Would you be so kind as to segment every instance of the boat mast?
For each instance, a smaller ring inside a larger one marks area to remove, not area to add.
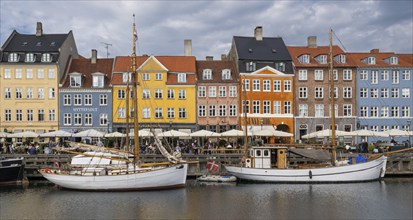
[[[245,124],[245,130],[244,141],[245,147],[244,145],[245,151],[245,158],[247,158],[249,157],[248,142],[248,131],[247,114],[246,96],[246,94],[245,79],[240,82],[242,82],[242,86],[244,91],[243,94],[243,99],[242,97],[243,102],[241,102],[241,105],[243,105],[244,120]]]
[[[135,14],[133,14],[134,19],[133,26],[133,47],[132,60],[132,64],[133,72],[132,70],[133,92],[133,104],[134,112],[133,110],[134,126],[134,138],[135,150],[134,148],[135,154],[135,162],[137,162],[139,158],[139,145],[138,138],[139,134],[138,127],[138,106],[137,101],[138,103],[137,96],[138,96],[137,91],[138,77],[136,59],[136,48],[137,34],[135,22]]]
[[[332,153],[332,165],[336,166],[335,165],[336,158],[335,133],[335,104],[334,100],[335,96],[334,91],[334,83],[333,64],[333,55],[332,36],[332,30],[330,27],[330,33],[329,40],[330,38],[329,57],[330,62],[329,64],[330,84],[330,99],[331,123],[332,129],[331,127],[332,133],[331,143]]]

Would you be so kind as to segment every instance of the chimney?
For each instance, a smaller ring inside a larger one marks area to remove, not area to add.
[[[97,50],[96,49],[92,49],[92,53],[91,62],[92,64],[96,64],[97,58]]]
[[[192,43],[191,39],[185,39],[184,42],[184,55],[187,56],[192,56]]]
[[[379,53],[379,49],[373,49],[369,52],[372,53]]]
[[[262,41],[263,39],[263,30],[262,26],[258,26],[255,28],[254,35],[256,40],[258,41]]]
[[[226,54],[221,54],[221,59],[222,61],[226,61],[227,59],[227,58]]]
[[[41,22],[37,22],[36,29],[36,36],[39,37],[43,35],[42,24]]]
[[[309,36],[307,39],[308,44],[308,48],[317,48],[317,37],[315,36]]]
[[[206,61],[213,61],[213,56],[206,56]]]

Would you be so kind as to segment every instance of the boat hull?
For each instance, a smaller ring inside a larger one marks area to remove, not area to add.
[[[39,172],[48,180],[64,188],[77,190],[98,191],[118,191],[143,190],[183,187],[186,183],[188,164],[181,164],[178,165],[150,171],[133,173],[128,174],[87,176],[83,175],[73,175],[61,174],[48,171],[48,174],[44,169]]]
[[[240,179],[252,181],[265,182],[296,182],[300,183],[317,182],[359,182],[376,180],[384,176],[386,168],[387,158],[388,157],[382,156],[381,157],[369,162],[343,166],[322,168],[304,169],[268,169],[250,168],[231,166],[225,166],[225,167],[229,174],[233,175]]]
[[[24,168],[23,159],[10,159],[6,160],[1,160],[0,163],[1,163],[0,170],[0,184],[16,183],[24,180]]]

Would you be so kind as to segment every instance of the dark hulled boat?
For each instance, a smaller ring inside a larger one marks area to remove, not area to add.
[[[0,158],[0,184],[17,183],[23,181],[24,177],[24,167],[23,158],[5,159]]]

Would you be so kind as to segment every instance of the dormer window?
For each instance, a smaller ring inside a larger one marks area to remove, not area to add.
[[[122,75],[122,81],[123,83],[127,82],[131,82],[131,73],[129,72],[124,72]]]
[[[222,71],[222,80],[230,80],[231,78],[231,71],[229,69],[225,69],[223,70]]]
[[[104,86],[104,75],[100,73],[96,74],[94,74],[93,77],[93,87],[96,88],[103,88]]]
[[[41,46],[43,44],[41,42],[37,42],[36,45],[37,46]]]
[[[19,58],[18,60],[19,57],[17,53],[10,53],[8,58],[8,62],[18,62]]]
[[[280,70],[278,71],[284,72],[285,70],[285,66],[286,66],[284,62],[279,62],[275,63],[275,69]]]
[[[74,74],[70,76],[70,87],[81,87],[82,83],[81,85],[81,75],[79,74]]]
[[[35,55],[32,53],[27,53],[25,58],[25,62],[35,62]]]
[[[317,57],[317,61],[321,64],[327,64],[327,55],[321,55]]]
[[[51,54],[47,53],[43,53],[45,54],[42,54],[41,62],[51,62],[52,61],[52,57]]]
[[[398,63],[398,57],[394,56],[392,57],[390,57],[390,64],[393,65],[397,65]]]
[[[187,82],[186,77],[186,73],[178,73],[178,83],[183,83]]]
[[[367,60],[367,64],[372,64],[370,65],[376,64],[376,58],[374,57],[368,57]]]
[[[307,54],[303,54],[305,55],[302,55],[298,58],[300,63],[306,64],[310,63],[310,56]]]
[[[251,72],[255,71],[256,69],[256,63],[251,61],[249,62],[247,62],[246,65],[246,71]]]
[[[56,42],[51,42],[50,46],[56,46]]]
[[[210,69],[204,69],[202,75],[202,79],[205,80],[211,80],[212,78],[212,70]]]
[[[338,63],[345,64],[346,62],[346,56],[343,54],[339,55],[338,56]]]

